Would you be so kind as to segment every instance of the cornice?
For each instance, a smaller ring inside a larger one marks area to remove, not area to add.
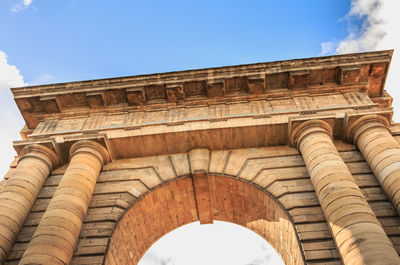
[[[379,100],[382,96],[383,88],[393,51],[382,51],[331,56],[232,66],[124,77],[54,84],[16,88],[12,88],[12,93],[29,129],[34,129],[40,120],[48,118],[62,118],[68,116],[87,115],[95,113],[129,111],[141,109],[156,109],[161,107],[184,106],[259,99],[287,97],[307,94],[330,93],[340,93],[344,91],[366,91],[369,97],[376,98],[378,103],[387,98]]]
[[[111,89],[116,89],[138,87],[149,85],[169,84],[173,84],[181,82],[194,81],[200,79],[205,79],[210,82],[218,82],[220,78],[224,78],[238,76],[247,76],[256,78],[258,74],[272,74],[290,71],[300,72],[306,70],[319,69],[324,67],[339,66],[355,66],[359,64],[386,62],[390,62],[394,50],[379,51],[339,55],[307,58],[303,59],[297,59],[269,62],[231,66],[216,67],[192,70],[166,72],[164,73],[150,74],[92,80],[69,82],[52,84],[11,88],[12,92],[15,98],[22,98],[38,96],[51,96],[68,93],[81,92],[96,92]]]

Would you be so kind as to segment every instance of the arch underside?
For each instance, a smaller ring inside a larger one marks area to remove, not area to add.
[[[109,265],[120,264],[137,264],[150,246],[167,233],[183,225],[200,220],[201,213],[198,206],[201,202],[196,194],[193,179],[189,177],[183,177],[162,186],[149,193],[129,209],[121,219],[115,229],[111,238],[105,260],[105,264]],[[245,227],[257,233],[270,243],[279,254],[287,265],[298,264],[305,264],[300,248],[294,227],[288,215],[278,203],[264,191],[246,182],[224,176],[211,175],[208,177],[210,208],[212,220],[231,222]]]

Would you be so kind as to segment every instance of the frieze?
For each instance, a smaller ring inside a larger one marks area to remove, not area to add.
[[[368,109],[377,105],[363,92],[349,92],[350,93],[314,96],[304,96],[272,100],[258,100],[247,102],[214,104],[206,106],[201,106],[183,107],[179,106],[166,109],[153,110],[149,111],[133,111],[124,113],[95,115],[84,118],[67,119],[59,120],[47,120],[41,121],[31,136],[38,137],[42,135],[61,134],[66,134],[80,132],[85,133],[89,132],[115,129],[134,130],[139,130],[144,127],[161,125],[172,126],[178,126],[186,123],[203,121],[216,122],[222,122],[231,119],[250,117],[254,119],[262,119],[269,118],[273,115],[282,115],[288,113],[312,114],[322,110],[341,109]]]

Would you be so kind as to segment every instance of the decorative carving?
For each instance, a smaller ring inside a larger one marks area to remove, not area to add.
[[[358,65],[351,65],[349,66],[343,66],[339,67],[338,83],[344,85],[351,85],[356,84],[359,82],[360,72],[360,66]]]
[[[228,94],[239,94],[247,92],[246,84],[244,77],[234,77],[232,78],[226,78],[225,81],[225,92]]]
[[[294,89],[305,89],[308,87],[310,78],[308,70],[300,70],[298,71],[291,71],[289,75],[289,88]]]
[[[254,101],[250,102],[251,106],[251,111],[253,115],[253,118],[258,119],[263,118],[267,118],[271,116],[270,112],[272,110],[270,102],[268,102],[264,100],[260,101]]]
[[[91,116],[87,118],[55,120],[54,119],[41,121],[32,135],[37,138],[54,134],[62,134],[72,132],[98,132],[102,130],[115,129],[136,130],[146,126],[162,125],[169,126],[182,125],[188,122],[193,122],[205,120],[212,122],[225,121],[234,118],[251,116],[255,119],[269,118],[273,115],[286,115],[289,113],[298,112],[303,115],[317,113],[317,110],[336,109],[369,109],[377,105],[367,96],[365,92],[348,92],[341,94],[334,94],[314,96],[299,96],[290,98],[267,100],[251,100],[247,102],[231,102],[223,104],[215,104],[199,106],[181,106],[167,107],[156,109],[131,111],[129,114],[124,113],[102,114]]]
[[[160,124],[169,122],[167,117],[168,111],[164,110],[160,110],[158,111],[149,111],[145,112],[146,116],[145,120],[141,123],[144,125],[145,124]]]
[[[224,104],[221,104],[217,105],[210,105],[210,114],[211,118],[210,120],[211,122],[220,121],[226,121],[227,119],[226,114],[227,116],[227,112],[226,105]]]
[[[238,104],[228,104],[226,105],[227,111],[227,117],[249,116],[251,116],[252,115],[251,106],[249,103],[240,103]]]
[[[166,99],[166,93],[165,86],[162,84],[154,84],[156,85],[151,85],[145,86],[144,91],[145,89],[145,97],[148,101],[149,102],[164,102]]]
[[[193,81],[191,82],[187,82],[183,83],[183,87],[184,93],[187,97],[188,98],[193,97],[191,98],[202,97],[206,98],[206,85],[205,81]]]
[[[293,100],[290,98],[288,99],[284,99],[271,101],[272,112],[281,112],[286,111],[284,112],[290,111],[294,111],[296,110],[296,106],[293,104]]]
[[[127,115],[126,123],[125,128],[126,130],[135,129],[140,129],[141,127],[141,125],[144,121],[146,116],[144,111],[139,111],[137,112],[132,112]]]
[[[168,110],[168,121],[167,125],[169,126],[180,125],[184,124],[185,113],[185,109],[183,108],[172,108]]]
[[[86,99],[90,108],[93,109],[99,109],[104,108],[105,105],[103,100],[102,93],[96,92],[94,93],[90,93],[86,94]]]
[[[258,75],[253,76],[253,75],[251,76],[247,76],[246,79],[247,91],[248,89],[249,94],[264,94],[266,90],[265,91],[265,87],[264,76]]]
[[[206,90],[207,88],[207,97],[210,98],[220,97],[224,97],[225,93],[225,88],[223,79],[219,79],[221,80],[208,80]]]
[[[288,73],[284,72],[285,73],[281,73],[267,74],[265,79],[266,87],[266,91],[268,92],[272,90],[281,89],[287,89],[288,87]]]
[[[144,91],[143,87],[135,87],[133,88],[127,88],[126,90],[126,94],[127,100],[129,105],[137,106],[138,105],[142,105],[146,104],[146,98],[144,93],[142,92]]]
[[[207,120],[211,118],[210,113],[210,109],[208,106],[204,106],[202,107],[189,107],[185,108],[186,114],[185,112],[184,118],[186,121],[203,120]]]
[[[184,90],[182,85],[167,85],[166,88],[166,90],[168,102],[177,102],[181,101],[185,99],[185,95]]]
[[[303,97],[295,97],[294,96],[293,101],[297,109],[309,111],[309,110],[313,110],[317,109],[317,107],[315,103],[312,99],[311,97],[307,96]]]
[[[313,97],[313,100],[318,108],[319,109],[335,108],[339,108],[349,106],[349,105],[346,99],[340,94],[337,94],[333,95],[328,95],[322,96],[324,95]]]
[[[55,129],[54,128],[54,132],[59,133],[69,132],[80,131],[83,127],[86,121],[86,118],[81,118],[83,119],[77,119],[59,120],[57,123],[57,125]]]
[[[55,129],[57,126],[58,121],[56,120],[46,120],[39,123],[39,124],[34,131],[32,135],[34,136],[37,135],[41,135],[53,133]]]

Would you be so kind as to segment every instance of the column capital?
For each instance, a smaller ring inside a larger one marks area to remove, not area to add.
[[[109,162],[110,160],[110,155],[107,149],[101,144],[95,141],[91,140],[81,140],[76,142],[71,146],[69,154],[70,154],[70,160],[74,156],[81,153],[86,153],[94,155],[95,157],[99,159],[102,165],[103,166]]]
[[[55,168],[59,166],[60,162],[60,160],[58,156],[54,151],[49,148],[39,144],[31,144],[26,146],[21,150],[20,155],[18,162],[19,163],[24,159],[30,157],[34,157],[41,160],[49,167],[50,171]]]
[[[292,125],[289,132],[289,140],[290,146],[295,147],[298,149],[299,144],[304,138],[304,137],[317,132],[323,133],[327,134],[330,138],[333,138],[333,124],[332,124],[328,121],[317,119],[312,119],[314,120],[310,120],[302,121],[296,124],[290,124]]]
[[[369,115],[357,116],[346,115],[344,127],[344,140],[350,143],[356,144],[358,137],[362,134],[370,129],[380,127],[386,130],[391,134],[390,127],[390,122],[389,118],[385,115],[377,114],[367,114]]]

